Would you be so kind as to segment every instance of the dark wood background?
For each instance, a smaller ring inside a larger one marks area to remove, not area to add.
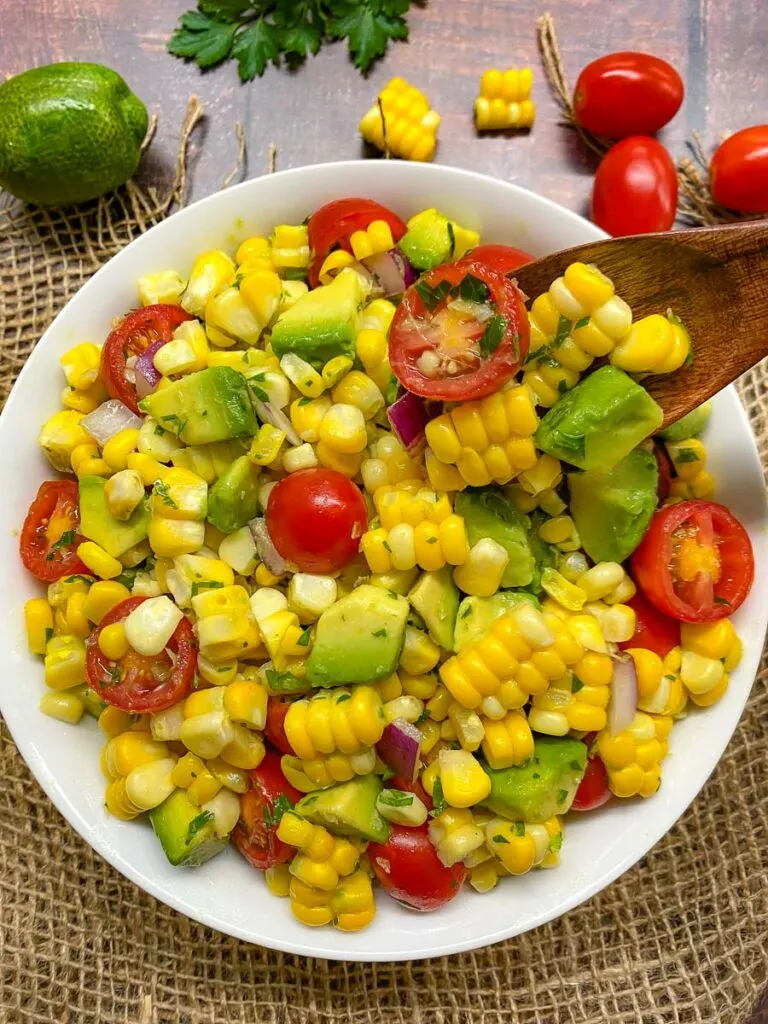
[[[341,43],[327,48],[296,72],[272,69],[250,85],[241,85],[233,63],[203,74],[164,52],[178,15],[193,4],[187,0],[0,0],[0,78],[34,66],[60,60],[94,60],[116,68],[159,119],[158,134],[146,159],[144,174],[159,182],[170,178],[176,154],[178,131],[190,94],[198,94],[208,114],[192,146],[192,199],[217,190],[237,160],[236,120],[242,122],[247,143],[246,177],[266,172],[270,142],[276,144],[278,169],[365,155],[355,126],[381,87],[394,73],[405,76],[424,90],[442,117],[437,161],[488,173],[534,189],[581,213],[588,209],[594,163],[572,134],[558,125],[558,112],[540,68],[536,40],[536,18],[547,9],[554,15],[570,84],[587,61],[618,48],[647,50],[674,63],[688,87],[684,106],[662,137],[675,157],[681,156],[692,131],[698,130],[708,145],[722,133],[764,121],[768,112],[768,0],[550,0],[542,5],[531,0],[433,0],[411,12],[411,42],[396,45],[366,79],[354,70]],[[472,124],[472,106],[484,68],[529,65],[534,68],[538,117],[530,135],[477,137]],[[766,1001],[756,1010],[752,1022],[768,1022]]]

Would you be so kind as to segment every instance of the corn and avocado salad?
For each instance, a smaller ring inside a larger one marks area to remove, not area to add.
[[[598,267],[574,263],[529,305],[515,284],[515,270],[532,257],[511,246],[484,244],[475,232],[432,208],[407,221],[371,199],[340,199],[273,233],[139,278],[137,308],[115,321],[106,339],[83,339],[62,356],[62,407],[44,423],[38,441],[56,473],[41,486],[21,529],[21,561],[47,589],[24,606],[29,649],[43,661],[42,712],[72,726],[91,715],[104,735],[105,812],[125,821],[146,816],[171,864],[198,867],[233,843],[302,923],[355,931],[375,918],[375,885],[409,908],[435,911],[468,885],[479,894],[494,890],[500,879],[558,865],[569,814],[591,812],[612,799],[650,798],[658,791],[675,721],[717,702],[742,650],[730,617],[748,595],[754,573],[750,542],[741,524],[714,497],[702,434],[710,413],[706,406],[661,431],[662,413],[642,383],[648,374],[684,372],[693,350],[684,325],[669,309],[638,320]]]

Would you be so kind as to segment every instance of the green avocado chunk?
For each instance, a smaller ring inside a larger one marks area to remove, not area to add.
[[[584,470],[608,471],[642,441],[656,431],[663,421],[663,412],[647,391],[622,371],[612,366],[603,366],[562,396],[543,418],[536,433],[536,444],[542,451]]]
[[[199,445],[236,438],[256,435],[259,428],[250,400],[245,377],[231,367],[217,366],[189,374],[148,396],[139,403],[139,408],[188,445]]]
[[[302,296],[279,316],[271,335],[271,346],[277,356],[293,353],[320,370],[325,363],[337,356],[345,356],[355,360],[355,345],[360,311],[364,298],[359,277],[353,270],[343,270],[330,284],[316,288]]]
[[[585,772],[587,757],[587,746],[581,741],[565,737],[561,738],[538,736],[534,743],[534,755],[523,765],[497,770],[483,766],[491,781],[491,791],[484,804],[500,816],[530,823],[543,823],[556,814],[562,814],[569,810],[579,784]]]
[[[234,533],[256,516],[259,506],[258,496],[259,490],[259,480],[257,472],[247,456],[243,455],[231,463],[211,488],[208,495],[208,521],[215,527],[225,533]]]
[[[592,560],[622,562],[630,556],[642,539],[657,505],[658,470],[655,456],[646,450],[636,449],[606,473],[590,472],[569,474],[570,510],[584,549]]]
[[[403,643],[405,628],[410,606],[404,597],[368,584],[362,584],[346,596],[342,597],[323,613],[317,623],[315,639],[306,667],[307,678],[315,686],[324,687],[373,681],[390,676],[396,669]]]
[[[417,270],[427,271],[449,261],[453,255],[454,243],[451,221],[433,207],[414,216],[408,223],[408,230],[399,242],[398,247]]]
[[[454,505],[456,513],[464,518],[470,546],[485,538],[491,538],[507,550],[509,557],[501,582],[503,588],[528,586],[534,577],[535,561],[529,541],[529,518],[515,508],[511,501],[499,490],[492,488],[468,489],[457,494]]]
[[[307,794],[295,805],[295,812],[313,824],[325,826],[337,835],[358,837],[379,843],[386,843],[390,834],[390,826],[377,810],[376,801],[383,787],[381,779],[376,774],[368,774],[326,789]]]
[[[149,818],[155,832],[170,863],[175,866],[195,867],[207,862],[227,847],[230,837],[218,837],[213,828],[213,814],[193,804],[183,789],[176,789],[163,803],[149,812]]]
[[[452,649],[457,653],[481,638],[490,628],[493,623],[504,614],[524,601],[528,601],[538,608],[540,603],[532,594],[526,591],[507,590],[498,592],[490,597],[469,596],[464,598],[459,606]]]
[[[451,567],[447,566],[436,572],[425,572],[407,596],[413,607],[421,616],[433,641],[446,650],[450,650],[454,641],[454,633],[459,605],[459,592],[453,580]]]
[[[150,515],[147,500],[142,501],[126,521],[117,520],[110,512],[106,504],[105,493],[106,479],[95,476],[84,476],[79,479],[80,532],[83,537],[98,544],[113,557],[118,558],[147,537]]]
[[[698,436],[705,428],[711,416],[712,410],[712,403],[708,401],[704,403],[673,424],[660,431],[660,435],[664,440],[672,442],[680,442]]]

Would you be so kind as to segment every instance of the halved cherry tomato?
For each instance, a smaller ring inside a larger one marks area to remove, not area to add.
[[[610,799],[611,795],[608,785],[607,774],[604,763],[596,752],[588,757],[585,773],[577,789],[571,808],[575,811],[584,812],[596,809],[604,804]]]
[[[151,344],[158,341],[168,342],[175,330],[181,323],[194,318],[179,306],[168,304],[156,304],[137,309],[127,314],[117,327],[111,331],[102,349],[100,372],[101,381],[110,396],[121,401],[135,413],[139,414],[138,403],[135,385],[128,380],[126,374],[126,362],[129,357],[139,355]]]
[[[529,326],[521,293],[513,282],[499,271],[468,256],[456,263],[434,268],[407,290],[395,314],[390,331],[389,355],[394,375],[408,391],[433,400],[457,401],[482,398],[498,390],[521,367],[529,348]],[[471,297],[470,305],[483,310],[488,315],[483,320],[447,304],[455,299]]]
[[[600,163],[594,181],[592,203],[592,220],[605,231],[614,236],[620,236],[665,231],[672,227],[676,214],[678,185],[675,166],[667,150],[655,139],[643,136],[633,136],[618,143],[609,150]]]
[[[589,132],[612,139],[620,139],[635,135],[653,135],[673,118],[681,106],[684,94],[683,82],[677,71],[666,61],[643,52],[623,51],[606,55],[588,64],[580,73],[574,90],[573,105],[579,124]]]
[[[143,655],[132,649],[119,661],[108,659],[99,646],[99,635],[108,626],[122,621],[147,598],[131,597],[121,602],[105,615],[86,641],[86,682],[108,703],[130,713],[156,713],[174,705],[188,694],[194,677],[197,663],[197,642],[190,623],[187,618],[182,619],[164,651],[154,656]]]
[[[337,471],[323,468],[313,468],[295,472],[283,478],[271,491],[266,512],[266,523],[272,541],[283,558],[296,564],[302,572],[324,574],[338,571],[358,553],[360,538],[367,528],[367,510],[360,490],[353,482]]]
[[[635,631],[631,639],[617,645],[623,650],[634,648],[644,648],[653,651],[662,659],[675,647],[680,645],[680,622],[663,614],[638,591],[627,603],[635,611],[636,617]]]
[[[383,220],[390,226],[395,244],[407,232],[407,225],[392,211],[371,199],[361,198],[349,198],[329,202],[318,210],[310,217],[308,225],[309,244],[312,255],[312,262],[309,271],[309,282],[311,287],[316,287],[319,283],[320,270],[329,253],[335,248],[340,247],[351,252],[349,238],[355,231],[366,230],[374,220]]]
[[[657,463],[658,474],[657,495],[659,501],[663,501],[669,496],[671,488],[671,484],[674,474],[673,465],[671,460],[664,445],[654,440],[652,451]]]
[[[293,806],[303,795],[286,780],[280,766],[280,756],[269,750],[260,765],[250,772],[252,788],[240,797],[241,809],[240,818],[233,832],[234,843],[251,865],[262,871],[277,864],[289,861],[297,851],[277,837],[276,832],[282,813],[288,805]]]
[[[384,889],[397,901],[414,910],[425,912],[437,910],[455,898],[466,878],[467,870],[460,862],[447,869],[440,861],[428,835],[427,825],[416,827],[393,826],[389,840],[385,844],[370,843],[367,852],[376,877]]]
[[[654,606],[665,614],[684,622],[711,622],[725,617],[736,611],[746,598],[754,579],[754,559],[750,539],[742,525],[724,506],[711,502],[693,499],[658,510],[654,515],[645,537],[631,557],[632,576],[643,593]]]
[[[268,700],[266,722],[264,732],[265,738],[282,754],[291,755],[295,753],[288,740],[285,731],[285,719],[292,701],[282,697],[270,696]]]
[[[20,537],[20,555],[25,568],[41,581],[51,582],[69,575],[90,573],[77,556],[77,546],[84,540],[78,531],[79,521],[78,487],[73,481],[47,481],[42,484],[26,515]]]
[[[522,266],[533,261],[535,257],[523,250],[501,244],[489,244],[479,246],[469,252],[462,260],[478,262],[506,276]]]
[[[725,140],[714,153],[710,168],[710,179],[712,195],[718,204],[743,213],[768,213],[768,123],[742,129]]]

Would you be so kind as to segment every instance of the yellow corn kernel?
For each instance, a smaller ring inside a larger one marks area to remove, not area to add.
[[[43,426],[39,435],[39,444],[52,466],[60,472],[69,472],[71,467],[71,456],[74,449],[80,445],[92,443],[92,438],[79,426],[84,414],[76,410],[65,409],[52,416]]]
[[[631,373],[657,372],[657,367],[661,366],[672,353],[674,340],[671,324],[663,315],[653,314],[634,323],[625,338],[620,341],[612,352],[610,358],[613,365]]]
[[[187,789],[191,786],[195,779],[201,775],[207,770],[205,762],[195,754],[188,752],[181,757],[176,763],[171,774],[174,785],[181,788]]]
[[[137,279],[137,291],[142,307],[156,304],[167,304],[178,305],[186,286],[185,282],[175,270],[167,270],[143,276]]]
[[[39,710],[48,716],[69,724],[76,725],[80,720],[85,710],[82,700],[74,694],[67,692],[48,692],[43,695],[39,702]]]
[[[96,410],[108,397],[107,393],[101,384],[97,382],[84,392],[68,387],[63,390],[61,396],[62,405],[66,408],[87,414]]]
[[[365,419],[370,421],[384,406],[384,399],[381,392],[373,380],[363,372],[353,370],[345,375],[335,387],[333,393],[333,402],[356,407],[362,412]]]
[[[480,94],[475,101],[475,118],[476,126],[479,131],[531,127],[535,116],[535,107],[530,97],[533,76],[530,68],[526,67],[521,69],[509,69],[504,72],[491,68],[483,74],[481,81]]]
[[[232,720],[256,729],[263,729],[266,723],[268,692],[264,685],[254,680],[243,679],[234,681],[224,689],[224,707]]]
[[[485,597],[493,595],[498,589],[509,560],[509,555],[506,549],[490,538],[482,538],[470,550],[465,562],[454,570],[454,582],[464,593],[475,596]]]
[[[473,752],[479,748],[484,736],[484,726],[482,720],[475,712],[465,708],[455,700],[449,708],[448,721],[453,728],[455,735],[463,750]]]
[[[299,269],[308,267],[310,259],[310,252],[308,238],[308,230],[306,225],[278,225],[274,229],[271,239],[272,257],[275,266],[280,268]]]
[[[77,549],[77,554],[80,559],[94,575],[102,579],[112,579],[122,573],[123,567],[119,560],[113,557],[97,544],[91,541],[87,541],[80,544]]]
[[[53,635],[53,611],[48,601],[44,597],[27,600],[24,607],[24,615],[28,647],[31,653],[44,656],[46,652],[46,645]]]
[[[82,610],[89,620],[95,623],[99,623],[103,617],[117,605],[131,596],[130,590],[122,584],[112,581],[98,581],[93,584],[88,591]]]
[[[140,476],[145,487],[150,487],[158,480],[163,480],[170,471],[169,468],[150,456],[139,452],[132,452],[127,455],[126,462],[126,467],[130,470],[136,471]]]
[[[529,827],[523,821],[511,822],[494,817],[485,827],[485,833],[487,846],[510,874],[515,875],[525,874],[533,868],[537,860],[537,847],[535,839]]]
[[[193,553],[201,548],[204,542],[205,528],[203,523],[194,521],[152,516],[150,520],[148,534],[149,542],[154,554],[160,558],[174,558],[181,555]]]
[[[101,711],[98,717],[98,725],[102,732],[110,739],[112,739],[122,734],[131,731],[136,723],[136,717],[113,706],[109,705]]]
[[[492,769],[501,769],[524,763],[533,755],[533,737],[525,716],[521,711],[508,711],[502,720],[492,721],[487,718],[483,720],[484,732],[482,747],[486,760]]]
[[[359,471],[362,460],[362,453],[346,454],[329,445],[321,439],[316,446],[316,453],[318,460],[322,466],[335,470],[350,478],[355,477]]]
[[[727,673],[723,673],[719,683],[706,692],[700,693],[689,691],[689,695],[692,702],[700,707],[707,707],[711,706],[715,703],[726,693],[729,683],[729,677]]]
[[[451,807],[463,808],[483,801],[490,791],[490,779],[472,754],[464,750],[441,750],[439,756],[439,772],[445,800]]]
[[[329,862],[325,861],[320,862],[313,860],[305,854],[299,853],[292,860],[289,867],[290,873],[306,885],[329,893],[336,888],[339,882],[339,875]]]
[[[289,897],[291,876],[287,864],[282,863],[271,866],[265,870],[265,881],[270,892],[277,897]]]
[[[106,746],[104,757],[105,764],[112,777],[126,777],[136,768],[150,762],[168,758],[169,754],[166,744],[153,741],[147,732],[126,731],[110,739]]]
[[[395,244],[389,224],[383,220],[374,220],[365,231],[355,231],[350,237],[350,242],[355,258],[360,261],[374,254],[387,251],[393,248]]]
[[[246,239],[240,244],[237,250],[235,258],[238,265],[256,263],[263,261],[271,267],[271,247],[270,242],[267,238],[259,236],[254,236]]]
[[[108,510],[118,520],[127,521],[144,499],[145,494],[144,485],[140,476],[135,470],[124,469],[117,472],[107,480],[104,495]]]
[[[195,259],[186,288],[181,299],[181,305],[187,312],[202,319],[207,302],[230,285],[235,275],[235,265],[226,253],[219,251],[212,251],[201,254]]]
[[[368,373],[377,367],[387,358],[388,348],[387,334],[385,330],[371,329],[363,329],[357,334],[355,342],[356,354]]]
[[[597,740],[597,750],[606,766],[610,788],[615,795],[624,798],[636,795],[647,797],[653,795],[658,789],[661,780],[660,765],[667,752],[667,742],[673,719],[667,716],[651,715],[638,710],[630,726],[615,737],[604,731],[599,734]]]
[[[115,472],[126,469],[128,456],[137,450],[139,435],[139,431],[134,428],[126,428],[111,437],[105,444],[103,450],[103,457],[112,471]]]
[[[263,424],[259,429],[258,433],[253,439],[248,455],[249,459],[258,466],[265,466],[271,464],[279,457],[282,446],[286,439],[286,433],[269,424]]]
[[[232,727],[234,735],[232,740],[225,746],[220,755],[223,760],[234,767],[249,770],[255,769],[262,761],[266,753],[263,741],[260,736],[241,725],[234,723]]]
[[[556,570],[548,567],[542,571],[541,586],[547,593],[563,607],[571,611],[579,611],[583,608],[586,598],[586,593],[581,587],[571,582]]]
[[[127,797],[125,783],[125,779],[121,778],[109,783],[106,789],[105,804],[108,810],[113,816],[126,821],[134,819],[141,813],[140,809],[135,807]]]
[[[70,387],[80,391],[87,391],[98,380],[101,355],[101,349],[91,342],[83,342],[70,349],[59,359],[67,382]]]
[[[60,690],[69,689],[83,683],[85,678],[85,644],[79,637],[63,635],[50,638],[47,643],[44,661],[45,684],[53,689]]]
[[[104,655],[111,660],[115,661],[119,661],[128,653],[129,645],[126,635],[125,628],[122,622],[117,622],[105,627],[99,634],[98,643],[99,647]]]
[[[346,455],[353,455],[363,451],[366,446],[367,440],[364,415],[356,406],[344,403],[334,403],[324,416],[319,428],[319,439],[324,446],[338,453]]]
[[[175,787],[171,779],[171,773],[175,762],[175,758],[166,758],[145,763],[133,769],[125,779],[125,794],[132,805],[142,811],[148,811],[160,805],[173,791]]]
[[[325,389],[325,385],[321,376],[310,363],[293,353],[287,353],[280,359],[280,367],[285,376],[290,380],[300,393],[306,397],[315,398],[319,397]]]

